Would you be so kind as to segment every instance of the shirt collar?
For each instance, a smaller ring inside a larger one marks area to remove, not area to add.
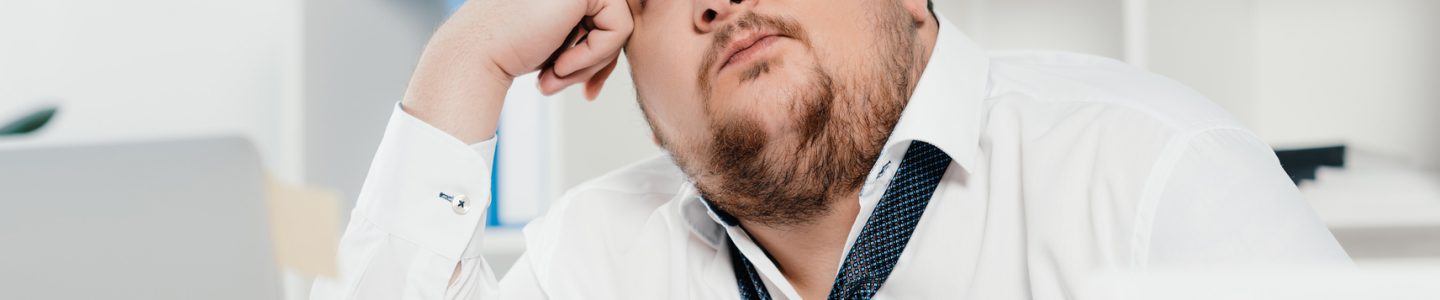
[[[987,92],[989,59],[982,49],[943,16],[939,16],[939,30],[932,53],[912,95],[894,129],[884,145],[880,156],[871,173],[875,173],[889,161],[899,159],[912,141],[923,141],[936,146],[948,155],[967,172],[972,168],[978,151],[983,101]],[[693,230],[713,246],[724,246],[722,226],[735,226],[734,218],[715,209],[703,199],[693,185],[687,182],[678,195],[685,216]]]
[[[912,141],[923,141],[936,146],[948,155],[967,172],[973,168],[978,150],[982,112],[980,111],[987,91],[989,69],[989,59],[982,49],[944,17],[940,15],[938,36],[929,61],[918,82],[915,90],[890,136],[886,142],[878,166],[890,160],[897,160]]]

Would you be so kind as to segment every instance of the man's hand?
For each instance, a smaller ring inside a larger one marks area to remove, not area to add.
[[[633,26],[626,0],[470,0],[437,30],[424,51],[402,103],[407,112],[467,143],[473,143],[489,139],[494,133],[505,94],[515,77],[534,71],[541,71],[539,87],[544,94],[553,94],[572,84],[585,83],[587,98],[594,98],[614,67]]]

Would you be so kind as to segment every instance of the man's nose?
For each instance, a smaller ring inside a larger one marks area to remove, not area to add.
[[[697,30],[702,33],[708,33],[714,30],[720,24],[733,16],[755,4],[758,0],[695,0],[693,16]]]

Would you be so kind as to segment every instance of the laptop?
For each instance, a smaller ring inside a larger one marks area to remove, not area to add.
[[[61,147],[0,150],[0,299],[280,299],[283,291],[269,236],[261,164],[251,143],[237,136]]]

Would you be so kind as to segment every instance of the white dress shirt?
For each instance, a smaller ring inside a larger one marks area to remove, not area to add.
[[[891,179],[892,172],[912,140],[931,142],[954,159],[877,299],[1074,299],[1093,276],[1118,271],[1142,271],[1178,267],[1244,267],[1347,266],[1350,260],[1280,167],[1270,147],[1205,97],[1169,79],[1106,58],[1054,52],[987,54],[943,18],[934,51],[912,97],[857,198],[861,208],[848,239],[852,243]],[[338,278],[316,280],[313,299],[737,299],[738,293],[726,241],[727,234],[753,263],[774,298],[799,299],[795,289],[741,228],[723,226],[669,157],[657,157],[615,171],[570,190],[524,229],[527,253],[499,280],[480,256],[494,141],[469,146],[396,108],[341,243]],[[437,195],[463,195],[472,202],[463,214]]]

